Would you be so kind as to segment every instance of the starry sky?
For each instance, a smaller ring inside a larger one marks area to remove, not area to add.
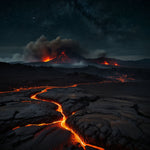
[[[6,0],[4,1],[0,1],[0,58],[10,57],[17,53],[23,53],[23,50],[27,43],[34,41],[42,35],[44,35],[50,40],[52,40],[59,36],[63,38],[70,38],[75,40],[79,42],[82,47],[87,50],[87,55],[93,52],[97,51],[101,51],[106,52],[108,57],[113,57],[123,59],[137,59],[150,58],[150,0]]]

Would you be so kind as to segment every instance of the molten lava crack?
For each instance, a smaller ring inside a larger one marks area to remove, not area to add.
[[[73,134],[74,138],[73,139],[75,142],[80,144],[84,150],[86,150],[86,146],[94,148],[100,150],[104,150],[103,148],[93,145],[86,143],[85,142],[75,131],[66,124],[67,117],[65,115],[62,108],[61,104],[60,104],[57,102],[52,100],[48,100],[40,98],[39,98],[36,96],[42,93],[47,92],[48,88],[49,89],[55,88],[53,87],[46,87],[45,89],[39,92],[38,92],[31,96],[31,99],[37,100],[50,102],[58,106],[57,110],[56,111],[60,112],[62,116],[63,116],[61,120],[55,121],[51,123],[47,123],[35,124],[29,124],[25,125],[25,127],[34,126],[45,126],[53,124],[59,123],[62,128],[69,131]],[[75,84],[74,85],[61,87],[61,88],[75,87],[79,85]],[[21,127],[19,126],[16,127],[11,130],[15,130]],[[14,91],[17,92],[23,89],[18,89]],[[56,88],[60,88],[60,87],[54,87]],[[30,88],[28,89],[33,89],[31,88]],[[74,114],[73,112],[72,116]]]

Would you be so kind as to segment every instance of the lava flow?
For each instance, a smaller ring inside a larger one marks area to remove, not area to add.
[[[57,57],[55,57],[45,56],[47,57],[43,57],[42,60],[44,62],[48,62],[56,58]]]
[[[127,77],[129,76],[126,74],[119,75],[119,74],[116,76],[109,76],[109,78],[117,80],[123,83],[126,82],[130,81],[134,81],[135,79],[131,77]]]
[[[56,111],[60,112],[62,116],[63,116],[61,120],[55,121],[51,123],[47,123],[35,124],[29,124],[25,125],[25,127],[34,126],[43,126],[59,123],[60,125],[60,126],[66,130],[70,131],[73,134],[74,138],[73,138],[75,142],[80,144],[84,150],[86,150],[86,146],[96,149],[100,150],[104,150],[105,149],[94,145],[93,145],[86,143],[75,131],[66,124],[67,116],[65,116],[65,115],[62,108],[61,104],[58,103],[58,102],[51,100],[50,100],[39,98],[36,96],[42,93],[48,92],[47,91],[48,89],[52,89],[54,87],[46,87],[45,89],[41,91],[36,93],[30,97],[31,99],[43,101],[50,102],[58,106],[57,110]],[[75,87],[77,86],[77,84],[73,84],[75,85],[61,87],[62,88]],[[21,127],[19,126],[16,127],[11,130],[15,130]],[[59,87],[57,87],[57,88],[61,88]]]
[[[53,56],[47,55],[49,56],[45,56],[42,58],[42,62],[46,62],[57,63],[61,63],[59,64],[64,63],[69,63],[71,60],[68,56],[65,51],[61,51],[61,53],[59,54],[56,55],[58,56]]]
[[[106,61],[102,62],[104,63],[100,63],[106,65],[111,65]]]
[[[120,66],[118,63],[113,61],[109,62],[107,61],[105,61],[99,64],[107,65],[116,66]]]
[[[72,129],[68,126],[66,124],[67,117],[65,115],[63,111],[62,106],[58,103],[54,101],[51,100],[50,102],[53,103],[58,106],[58,107],[56,111],[57,111],[61,113],[63,117],[62,120],[58,121],[52,122],[53,123],[51,124],[60,122],[61,127],[69,131],[73,134],[75,139],[77,143],[81,143],[80,144],[84,150],[86,150],[85,146],[86,147],[87,146],[100,150],[104,150],[103,148],[93,145],[85,143],[84,140],[82,140],[78,134]],[[35,94],[31,96],[31,99],[44,101],[48,101],[49,100],[38,98],[37,95],[48,91],[46,90],[50,88],[47,88],[43,90],[42,91]],[[71,87],[75,87],[78,85],[74,84],[76,85],[70,86]]]

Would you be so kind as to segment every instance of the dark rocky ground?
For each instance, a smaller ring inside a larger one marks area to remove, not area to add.
[[[100,145],[108,149],[139,149],[143,150],[145,149],[149,150],[150,124],[150,117],[149,94],[149,83],[145,83],[143,87],[143,83],[104,83],[100,84],[88,85],[83,85],[76,88],[60,89],[54,89],[40,95],[45,98],[54,98],[58,100],[62,105],[66,113],[69,117],[67,123],[72,127],[89,142],[93,144]],[[73,115],[70,115],[74,111],[77,112]]]
[[[21,64],[15,64],[1,63],[0,61],[0,91],[5,91],[9,89],[10,90],[13,88],[40,86],[45,85],[68,85],[76,83],[80,83],[95,82],[111,79],[111,81],[113,76],[115,81],[115,77],[119,77],[123,75],[127,75],[128,77],[133,78],[137,80],[142,80],[146,81],[149,80],[150,74],[150,69],[145,69],[117,67],[103,67],[99,68],[91,66],[84,67],[80,68],[70,68],[50,67],[34,67]]]
[[[39,69],[30,67],[26,69],[21,67],[21,71],[18,71],[18,65],[14,67],[6,68],[2,67],[1,79],[1,83],[0,85],[1,91],[10,90],[14,88],[18,88],[19,86],[52,85],[70,85],[76,83],[90,83],[88,84],[80,84],[76,87],[64,88],[57,88],[51,89],[37,96],[46,99],[53,99],[61,104],[65,114],[68,118],[66,123],[71,127],[88,143],[95,145],[104,147],[107,150],[150,150],[150,100],[149,102],[150,96],[149,89],[150,91],[149,70],[131,69],[123,68],[104,70],[90,67],[86,68],[71,69],[41,68]],[[55,104],[48,102],[34,100],[29,97],[31,95],[42,90],[43,89],[32,89],[24,91],[14,92],[0,94],[0,150],[23,150],[27,149],[32,150],[46,150],[50,149],[55,150],[55,149],[72,150],[76,150],[83,149],[76,144],[73,144],[71,139],[72,135],[69,131],[65,130],[56,124],[40,126],[32,126],[24,127],[28,124],[49,123],[59,120],[62,117],[60,113],[56,111],[57,107]],[[134,80],[122,83],[118,82],[114,79],[108,79],[108,76],[116,75],[116,71],[119,74],[128,73],[128,76],[134,77]],[[11,129],[17,126],[21,126],[18,129],[14,130]],[[86,147],[87,150],[93,149],[94,148]],[[34,78],[36,84],[32,83]],[[29,73],[31,76],[31,81],[29,78]],[[20,82],[24,77],[24,82]],[[110,82],[101,82],[106,80]],[[11,76],[12,74],[12,78],[8,78]]]

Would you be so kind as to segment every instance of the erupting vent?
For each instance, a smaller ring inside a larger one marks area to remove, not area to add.
[[[65,52],[67,51],[64,50],[59,52],[58,52],[56,56],[50,56],[50,55],[42,57],[42,62],[48,62],[54,64],[60,64],[67,63],[71,63],[79,61],[83,61],[87,63],[92,63],[90,62],[94,63],[108,66],[120,66],[117,62],[108,58],[98,58],[100,59],[96,61],[91,59],[92,60],[88,59],[86,61],[86,59],[82,57],[82,59],[80,56],[80,58],[73,55],[71,55]]]
[[[99,64],[108,65],[114,66],[118,66],[120,65],[116,62],[112,61],[108,62],[109,61],[105,61]]]
[[[47,40],[48,39],[44,36],[42,36],[34,42],[33,41],[27,44],[23,59],[24,57],[25,62],[47,62],[51,64],[71,64],[75,63],[80,64],[86,63],[84,64],[97,64],[111,66],[121,66],[117,63],[120,62],[115,59],[103,57],[95,58],[85,58],[83,55],[86,51],[83,50],[77,42],[71,39],[62,39],[59,37],[51,41]]]
[[[61,64],[64,63],[70,63],[72,60],[66,53],[65,51],[61,51],[61,53],[56,56],[52,56],[48,55],[50,56],[45,56],[42,58],[42,62],[46,62],[55,63]]]
[[[41,61],[44,62],[48,62],[52,64],[63,64],[67,63],[67,64],[71,63],[80,62],[80,61],[84,62],[88,64],[92,63],[97,64],[109,66],[116,66],[116,67],[120,66],[114,59],[108,58],[103,57],[95,59],[87,59],[79,55],[80,54],[70,52],[68,49],[64,49],[66,50],[58,50],[54,53],[56,54],[50,55],[52,54],[45,54],[42,58],[41,56]]]
[[[56,57],[47,56],[45,57],[43,57],[42,62],[48,62],[54,59]]]

